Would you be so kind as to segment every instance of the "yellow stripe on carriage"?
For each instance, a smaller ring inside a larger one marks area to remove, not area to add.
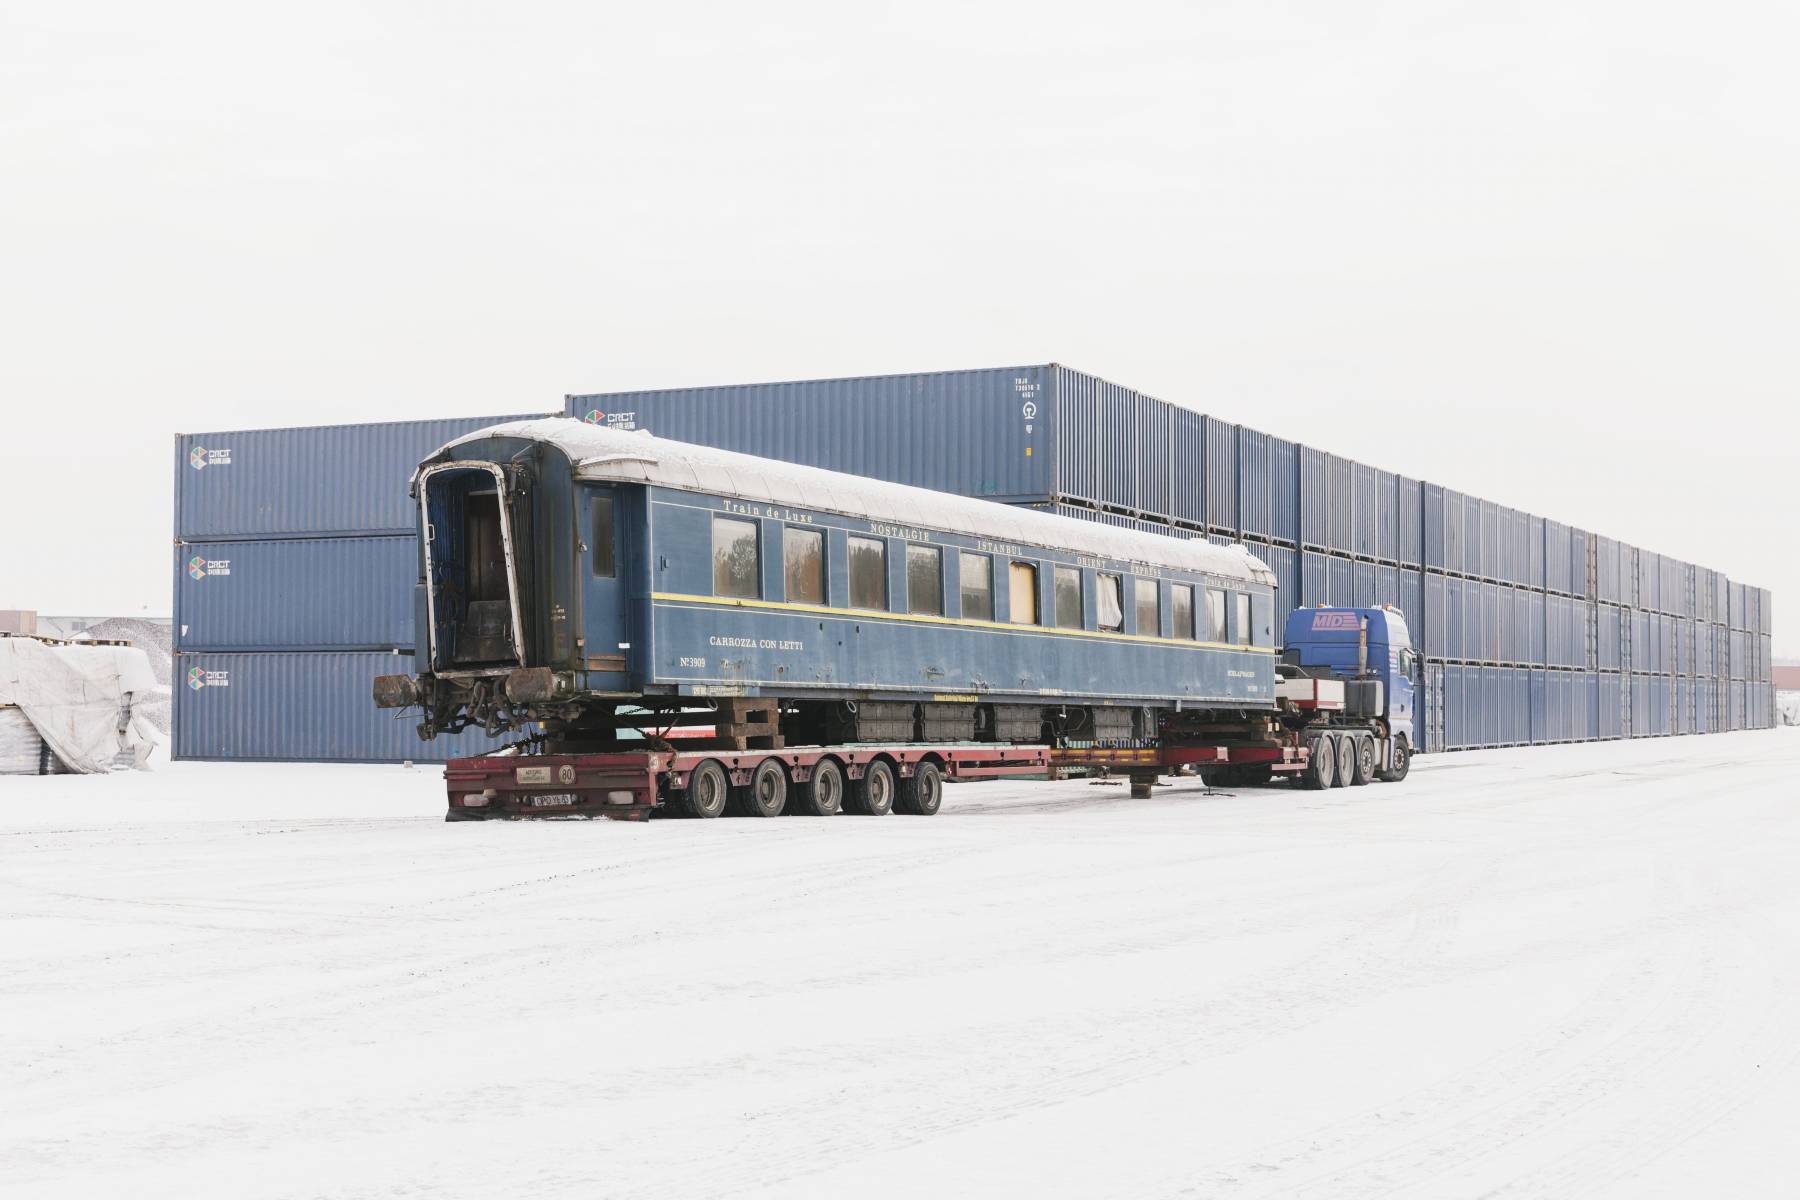
[[[654,601],[777,612],[792,612],[823,615],[842,620],[884,620],[897,622],[956,626],[1022,635],[1076,637],[1160,645],[1175,648],[1196,648],[1273,655],[1277,652],[1269,647],[1087,630],[1016,624],[975,619],[833,607],[809,604],[657,592],[652,597]]]

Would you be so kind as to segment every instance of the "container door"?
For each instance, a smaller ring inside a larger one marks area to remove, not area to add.
[[[619,494],[612,488],[589,488],[582,491],[584,511],[577,517],[584,544],[583,620],[584,656],[588,689],[601,692],[628,691],[628,666],[631,647],[626,594],[622,573],[624,562],[620,533],[621,509]]]
[[[1419,749],[1428,752],[1441,752],[1446,748],[1444,702],[1444,666],[1439,663],[1430,663],[1424,667],[1424,720],[1419,728],[1420,740]]]

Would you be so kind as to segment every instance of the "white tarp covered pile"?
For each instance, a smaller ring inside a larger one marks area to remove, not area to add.
[[[1800,691],[1777,692],[1776,698],[1777,718],[1779,724],[1791,726],[1800,726]]]
[[[157,739],[155,732],[143,715],[133,712],[135,700],[149,701],[160,691],[147,658],[142,650],[121,646],[52,645],[24,637],[0,638],[0,706],[17,706],[50,749],[71,772],[83,773],[105,772],[124,765],[144,767]]]

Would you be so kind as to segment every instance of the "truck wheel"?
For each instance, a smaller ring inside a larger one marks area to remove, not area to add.
[[[893,809],[900,814],[934,816],[941,806],[943,784],[941,771],[935,763],[924,761],[916,764],[912,778],[900,780]]]
[[[737,791],[736,815],[765,818],[779,816],[785,806],[787,790],[787,778],[785,769],[779,761],[771,758],[758,762],[748,786]]]
[[[1337,757],[1334,739],[1321,735],[1310,743],[1308,761],[1304,770],[1296,776],[1301,786],[1310,790],[1329,790],[1336,782],[1336,767]]]
[[[1359,736],[1349,740],[1354,743],[1354,759],[1351,783],[1355,786],[1364,786],[1370,783],[1375,776],[1377,764],[1376,742],[1373,737]]]
[[[844,779],[842,770],[834,760],[820,759],[813,767],[808,782],[796,785],[789,811],[805,815],[830,816],[838,814],[844,805]]]
[[[715,761],[708,760],[695,769],[690,775],[687,788],[677,794],[679,810],[685,815],[697,818],[716,818],[725,812],[730,792],[729,780],[723,767]]]
[[[1399,782],[1405,779],[1410,769],[1410,749],[1403,737],[1394,739],[1391,754],[1391,767],[1377,773],[1377,778],[1384,782]]]
[[[862,815],[884,815],[892,809],[895,792],[893,769],[884,761],[877,761],[868,765],[861,779],[852,784],[845,806],[847,811]]]
[[[1334,739],[1336,756],[1336,779],[1338,787],[1352,786],[1356,756],[1353,737],[1339,736]]]

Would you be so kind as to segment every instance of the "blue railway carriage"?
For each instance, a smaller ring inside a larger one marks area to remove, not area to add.
[[[550,752],[616,747],[623,738],[673,736],[678,726],[712,726],[711,738],[740,748],[894,741],[1147,745],[1169,721],[1265,717],[1276,709],[1275,576],[1242,547],[1178,540],[558,418],[496,425],[458,439],[423,461],[412,483],[421,516],[417,674],[379,680],[375,699],[386,707],[419,706],[425,738],[474,726],[496,735],[512,729]]]

